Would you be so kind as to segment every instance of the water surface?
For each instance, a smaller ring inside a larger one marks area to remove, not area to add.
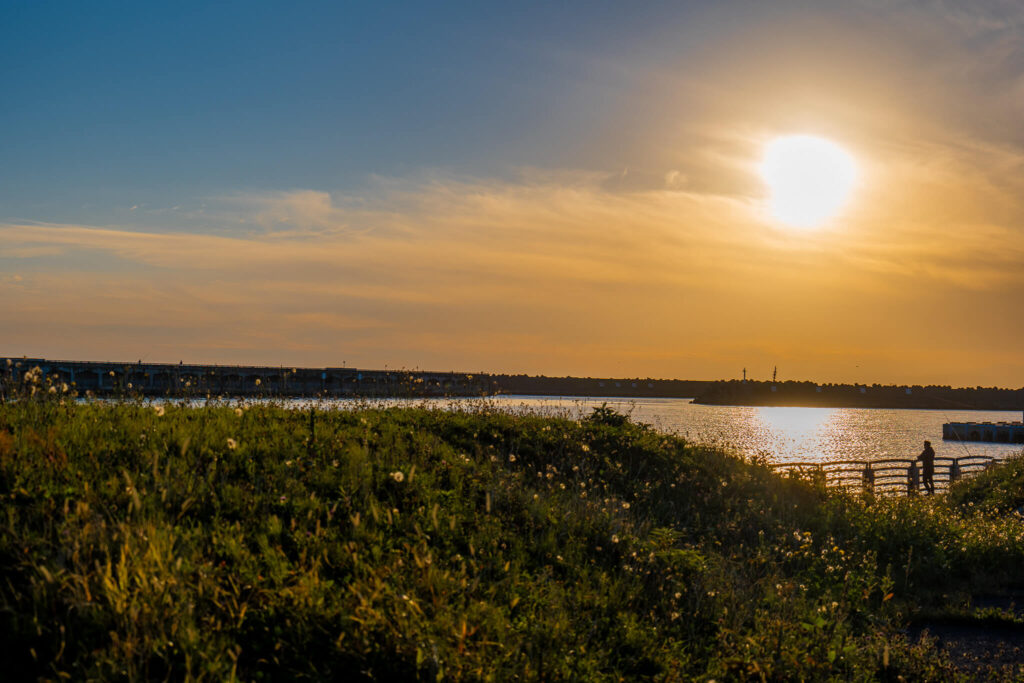
[[[1022,445],[946,441],[942,440],[942,424],[953,421],[984,422],[1021,421],[1020,411],[929,410],[915,409],[762,407],[704,405],[677,398],[613,398],[530,396],[500,396],[483,399],[271,399],[276,403],[299,408],[310,407],[346,409],[359,406],[420,405],[456,410],[485,404],[514,412],[529,412],[578,418],[589,415],[594,408],[604,404],[660,431],[680,435],[693,442],[716,445],[747,456],[761,456],[773,462],[824,462],[842,460],[874,460],[886,458],[914,458],[921,452],[924,440],[930,440],[939,457],[983,455],[1001,459],[1021,453]]]
[[[775,462],[848,460],[915,457],[921,452],[924,440],[930,440],[939,456],[989,455],[1000,459],[1021,452],[1022,445],[943,441],[942,423],[953,421],[1020,421],[1020,411],[925,410],[917,409],[830,408],[720,406],[695,404],[688,399],[654,398],[616,398],[521,396],[503,396],[486,399],[490,403],[512,410],[526,410],[547,414],[568,414],[573,417],[584,416],[603,403],[661,431],[681,435],[692,441],[722,446],[746,455],[762,455]],[[472,404],[472,400],[432,399],[426,403],[456,407]]]

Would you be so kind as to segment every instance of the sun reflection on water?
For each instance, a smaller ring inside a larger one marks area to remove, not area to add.
[[[834,432],[836,410],[831,408],[764,407],[754,408],[755,419],[761,423],[765,432],[765,442],[774,444],[774,459],[789,459],[794,456],[801,457],[816,461],[829,459],[826,454],[829,450],[826,446]]]
[[[794,439],[813,436],[822,433],[836,411],[830,408],[761,407],[757,411],[757,415],[771,431],[781,432]]]

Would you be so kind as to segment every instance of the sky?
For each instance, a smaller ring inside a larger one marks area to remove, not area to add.
[[[67,359],[382,368],[693,379],[770,378],[838,382],[1024,387],[1024,11],[1017,2],[739,2],[338,3],[334,2],[61,2],[6,0],[0,4],[0,355]],[[767,144],[791,134],[816,136],[837,144],[855,160],[858,179],[841,209],[820,226],[796,229],[771,214],[769,188],[759,171]]]

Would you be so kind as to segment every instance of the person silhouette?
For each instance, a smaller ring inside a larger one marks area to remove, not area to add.
[[[924,440],[924,448],[922,452],[915,460],[920,460],[922,464],[922,482],[927,493],[933,496],[935,491],[933,478],[934,474],[934,462],[936,454],[931,446],[930,441]]]

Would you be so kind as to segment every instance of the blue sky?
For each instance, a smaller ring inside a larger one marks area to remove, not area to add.
[[[1024,385],[1018,341],[1024,325],[1009,314],[1024,292],[1024,149],[1024,50],[1022,12],[1016,3],[856,2],[424,3],[141,3],[5,2],[0,12],[0,354],[319,365],[349,365],[710,379],[778,365],[794,379]],[[848,149],[860,167],[860,183],[844,212],[816,232],[792,231],[766,215],[766,186],[756,170],[765,144],[791,133],[823,136]]]
[[[568,5],[512,3],[503,8],[479,3],[397,4],[225,2],[215,3],[6,3],[0,23],[4,55],[0,80],[9,96],[0,111],[4,158],[18,160],[0,170],[0,202],[5,217],[103,221],[121,203],[178,205],[208,194],[263,188],[313,187],[332,190],[360,185],[370,174],[405,175],[426,167],[501,174],[519,165],[570,167],[587,155],[573,148],[600,131],[602,120],[618,114],[614,89],[597,58],[609,61],[653,50],[648,41],[664,37],[663,21],[676,21],[686,35],[686,6],[669,3],[634,9],[619,3],[592,4],[586,11]]]

